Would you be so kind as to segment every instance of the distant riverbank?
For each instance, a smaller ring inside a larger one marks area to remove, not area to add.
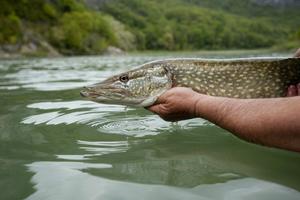
[[[109,56],[132,55],[141,55],[145,54],[146,55],[156,57],[160,57],[161,55],[173,57],[189,57],[193,54],[193,57],[209,57],[213,58],[217,57],[220,58],[249,57],[249,56],[254,57],[261,57],[273,55],[275,56],[278,55],[283,56],[281,55],[291,56],[295,53],[296,49],[280,49],[276,48],[258,49],[246,49],[224,50],[206,50],[184,51],[172,51],[158,50],[154,51],[150,50],[140,51],[136,51],[124,52],[118,49],[114,49],[113,47],[104,54],[92,54],[88,56]],[[11,53],[4,53],[0,51],[0,59],[11,59],[34,58],[44,58],[46,57],[51,58],[68,57],[72,55],[52,54],[38,54],[40,53],[33,54]],[[74,56],[87,56],[85,55],[73,55]]]
[[[145,0],[93,0],[79,1],[75,0],[55,1],[34,0],[30,1],[16,1],[2,0],[0,10],[0,57],[4,58],[27,57],[49,57],[83,55],[122,54],[126,52],[151,50],[155,51],[159,50],[168,51],[182,51],[248,49],[263,49],[274,48],[280,50],[296,49],[300,44],[300,37],[299,4],[293,1],[283,4],[278,1],[271,3],[249,0],[242,1],[238,3],[234,0],[215,0],[205,1],[183,0],[155,0],[151,1]]]

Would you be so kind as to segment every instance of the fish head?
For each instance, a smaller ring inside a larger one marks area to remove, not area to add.
[[[172,87],[172,79],[171,74],[168,69],[164,66],[160,64],[147,64],[139,68],[113,76],[103,81],[93,85],[85,87],[85,89],[80,92],[81,96],[86,97],[91,100],[99,103],[116,104],[133,106],[142,107],[146,107],[152,105],[157,99],[161,94]]]

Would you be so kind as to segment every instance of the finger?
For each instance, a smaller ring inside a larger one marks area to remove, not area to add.
[[[298,92],[296,86],[292,85],[288,87],[287,97],[289,97],[296,96]]]
[[[158,114],[160,109],[159,106],[160,106],[158,103],[157,105],[149,106],[151,107],[146,107],[146,109],[156,114]]]
[[[155,102],[154,105],[160,104],[163,103],[163,99],[160,95]]]
[[[300,57],[300,48],[299,48],[294,55],[294,57]]]
[[[161,104],[165,103],[166,102],[165,98],[164,93],[158,97],[154,104],[154,105]]]
[[[300,93],[300,83],[298,83],[297,86],[297,94],[299,97]]]

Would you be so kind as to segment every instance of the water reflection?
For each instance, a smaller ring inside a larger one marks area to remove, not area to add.
[[[79,140],[75,141],[78,151],[73,150],[71,154],[66,152],[70,152],[67,148],[56,155],[59,160],[69,160],[74,161],[78,160],[96,163],[109,163],[112,167],[99,170],[95,169],[90,170],[91,174],[104,178],[113,179],[117,181],[133,182],[143,184],[156,184],[180,187],[195,187],[199,185],[208,184],[221,183],[233,180],[250,177],[272,181],[277,183],[291,186],[298,189],[299,179],[290,179],[290,176],[295,177],[299,176],[299,172],[296,169],[295,162],[299,162],[299,158],[278,153],[267,148],[258,148],[254,145],[246,145],[242,142],[239,142],[229,135],[221,132],[213,132],[208,135],[204,132],[211,129],[204,128],[192,131],[189,135],[180,132],[168,133],[162,134],[158,136],[148,138],[130,137],[124,140]],[[288,159],[293,159],[294,163],[287,163]],[[282,170],[282,163],[286,169]],[[286,170],[292,173],[287,175]],[[270,178],[269,174],[274,174]]]
[[[29,170],[35,174],[31,180],[34,184],[35,192],[27,198],[32,200],[41,199],[71,199],[75,200],[88,199],[122,199],[126,200],[139,199],[167,199],[180,200],[184,199],[188,200],[231,199],[229,200],[252,199],[267,199],[280,200],[284,199],[295,200],[299,199],[300,193],[296,191],[280,185],[252,178],[245,178],[228,181],[223,183],[200,185],[193,188],[181,188],[159,185],[140,184],[111,180],[91,175],[91,174],[85,171],[91,168],[100,170],[113,167],[108,164],[102,164],[75,162],[35,162],[28,165]]]
[[[88,153],[83,154],[79,155],[56,155],[58,159],[71,160],[87,160],[94,156],[99,156],[107,154],[116,153],[121,153],[125,152],[129,149],[128,142],[129,141],[86,141],[78,140],[77,142],[80,147],[78,147]]]
[[[164,121],[157,116],[153,115],[142,109],[127,108],[119,105],[108,105],[95,103],[88,101],[59,101],[55,102],[41,102],[28,105],[27,107],[31,109],[38,109],[47,112],[29,116],[23,119],[21,123],[28,124],[44,124],[48,125],[69,124],[85,124],[97,128],[99,132],[141,137],[142,136],[159,134],[162,130],[183,129],[190,129],[199,126],[207,125],[208,124],[205,120],[199,119],[188,120],[180,122],[176,125]]]
[[[125,107],[117,105],[102,105],[88,101],[77,101],[61,102],[44,102],[31,104],[26,107],[44,110],[53,110],[50,112],[48,112],[30,116],[25,118],[21,123],[30,124],[38,124],[45,123],[48,125],[68,124],[77,123],[92,123],[93,125],[93,120],[101,119],[105,121],[106,115],[110,115],[114,113],[124,111]],[[85,111],[78,111],[78,109],[85,109]],[[54,109],[59,111],[53,111]]]

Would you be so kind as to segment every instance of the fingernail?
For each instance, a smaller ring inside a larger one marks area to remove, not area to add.
[[[296,88],[296,86],[292,85],[290,86],[289,87],[290,90],[295,90]]]
[[[290,85],[288,88],[287,96],[289,97],[294,96],[298,95],[297,94],[297,91],[295,86],[294,85]]]
[[[299,96],[300,94],[300,83],[298,83],[297,86],[297,96]]]

